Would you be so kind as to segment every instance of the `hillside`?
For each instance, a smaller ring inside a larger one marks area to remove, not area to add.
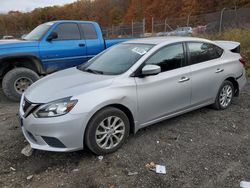
[[[167,17],[172,18],[185,17],[190,14],[194,15],[206,13],[220,10],[224,7],[231,8],[249,6],[250,0],[210,0],[208,1],[202,0],[133,0],[79,0],[77,2],[63,6],[58,6],[43,8],[39,8],[29,13],[11,12],[5,15],[0,15],[0,34],[4,34],[25,32],[29,31],[36,26],[41,23],[53,20],[62,19],[94,20],[99,22],[104,27],[115,25],[122,23],[131,23],[131,20],[137,21],[146,18],[146,20],[150,20],[152,16],[157,20],[163,20]]]

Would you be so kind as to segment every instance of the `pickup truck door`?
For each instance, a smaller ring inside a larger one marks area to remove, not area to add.
[[[85,39],[82,38],[81,35],[78,25],[75,23],[61,23],[56,26],[52,32],[53,32],[57,33],[58,37],[57,39],[54,39],[50,41],[45,40],[41,42],[40,43],[40,52],[41,58],[46,69],[48,73],[67,68],[71,67],[84,63],[86,60],[86,44]]]
[[[98,54],[104,50],[105,50],[105,46],[104,41],[102,34],[102,31],[101,31],[99,26],[94,26],[94,24],[90,23],[80,23],[78,24],[81,32],[81,34],[84,38],[86,43],[87,48],[86,49],[87,51],[85,52],[89,55],[88,56],[87,58],[89,59],[93,57]]]

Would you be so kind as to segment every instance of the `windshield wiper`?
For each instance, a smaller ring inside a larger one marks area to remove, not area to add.
[[[101,71],[99,71],[91,69],[85,69],[84,71],[91,73],[98,74],[103,74],[103,72]]]

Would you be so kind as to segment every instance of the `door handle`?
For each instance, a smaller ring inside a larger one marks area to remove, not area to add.
[[[81,44],[83,43],[79,44],[79,47],[85,47],[85,44]]]
[[[224,71],[224,69],[222,69],[218,68],[215,72],[215,73],[219,73]]]
[[[179,81],[179,83],[182,83],[190,80],[190,78],[186,77],[182,77]]]

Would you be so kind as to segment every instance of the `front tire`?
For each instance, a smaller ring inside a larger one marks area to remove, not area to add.
[[[98,155],[102,155],[106,154],[111,153],[117,150],[122,146],[129,134],[130,125],[129,120],[125,113],[122,111],[116,108],[110,107],[108,107],[96,113],[90,121],[86,129],[85,136],[85,142],[89,149],[94,153]]]
[[[233,97],[234,97],[234,93],[235,89],[233,83],[227,80],[223,82],[218,92],[215,103],[213,105],[214,108],[218,110],[223,110],[227,108],[231,105]]]
[[[15,68],[7,73],[4,77],[2,83],[3,92],[7,98],[13,101],[19,101],[23,92],[32,84],[39,79],[39,76],[33,71],[29,69],[25,68]]]

